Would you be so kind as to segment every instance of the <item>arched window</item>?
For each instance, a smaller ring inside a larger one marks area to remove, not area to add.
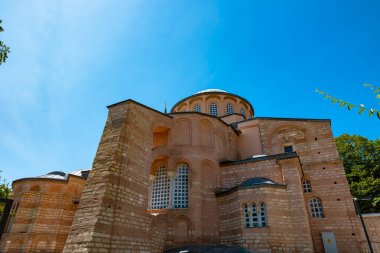
[[[194,111],[197,112],[201,112],[201,106],[198,104],[197,103],[194,107]]]
[[[233,107],[231,103],[228,103],[226,107],[227,115],[230,115],[234,113],[233,111]]]
[[[312,192],[312,189],[311,184],[309,180],[304,180],[303,183],[303,189],[305,193],[310,192]]]
[[[317,198],[313,198],[309,200],[309,204],[311,213],[311,216],[314,218],[324,218],[324,212],[321,200]]]
[[[243,205],[244,210],[245,226],[246,227],[248,228],[253,227],[266,227],[267,225],[266,210],[265,205],[264,203],[260,203],[258,207],[254,202],[250,207],[246,204]],[[251,209],[251,210],[248,209],[252,208]]]
[[[188,179],[188,166],[185,164],[181,164],[177,170],[177,171],[176,175],[174,179],[173,190],[173,207],[176,208],[187,208],[188,206],[188,184],[189,186]]]
[[[159,209],[166,208],[169,204],[170,181],[170,179],[167,174],[167,170],[165,166],[161,166],[157,171],[156,176],[153,182],[152,188],[151,203],[151,208],[154,209]]]
[[[257,211],[256,204],[252,204],[251,209],[252,207],[251,214],[251,227],[258,227],[258,216]]]
[[[260,203],[259,222],[258,220],[259,227],[265,227],[267,223],[266,214],[266,208],[264,203]]]
[[[245,222],[245,227],[251,227],[251,226],[250,223],[251,225],[250,219],[251,221],[250,217],[250,213],[248,207],[248,205],[246,204],[244,204],[244,208]]]
[[[218,116],[218,107],[216,103],[214,102],[213,101],[210,105],[210,114],[214,116]]]
[[[240,114],[244,116],[245,118],[245,113],[244,109],[240,109]]]

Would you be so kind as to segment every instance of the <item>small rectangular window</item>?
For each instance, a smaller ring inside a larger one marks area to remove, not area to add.
[[[291,146],[285,146],[284,149],[285,154],[286,153],[293,152],[293,147]]]

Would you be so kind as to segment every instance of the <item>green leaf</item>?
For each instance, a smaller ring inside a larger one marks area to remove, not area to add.
[[[315,91],[320,94],[323,95],[325,94],[325,92],[318,89],[315,90]]]
[[[338,99],[334,98],[332,98],[332,103],[334,104],[338,102]]]
[[[358,111],[358,112],[360,115],[364,112],[365,108],[364,107],[360,107]]]
[[[355,106],[353,104],[349,104],[348,106],[348,110],[350,110]]]
[[[380,94],[377,94],[376,97],[378,99],[380,99]]]
[[[380,112],[378,110],[377,115],[377,116],[380,120]]]
[[[375,93],[380,93],[380,88],[378,88],[372,93],[377,94]]]
[[[371,117],[374,113],[375,111],[372,109],[370,109],[369,112],[369,117]]]

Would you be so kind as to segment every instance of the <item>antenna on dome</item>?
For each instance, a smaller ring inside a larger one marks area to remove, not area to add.
[[[167,114],[167,106],[166,101],[165,99],[165,104],[164,113]]]

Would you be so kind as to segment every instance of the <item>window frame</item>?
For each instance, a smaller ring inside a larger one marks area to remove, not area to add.
[[[209,108],[210,115],[217,117],[218,115],[218,104],[214,101],[210,103]]]
[[[309,199],[309,206],[311,218],[319,219],[324,218],[325,218],[325,214],[323,206],[321,199],[320,199],[316,197]]]
[[[234,114],[233,105],[231,103],[227,103],[226,108],[226,115],[230,115]]]
[[[245,203],[243,204],[244,218],[244,224],[245,228],[259,228],[268,227],[267,216],[266,207],[264,202],[259,202],[258,206],[256,203],[252,203],[249,205]]]
[[[154,181],[153,179],[151,194],[150,208],[153,209],[164,209],[168,207],[170,203],[170,199],[171,181],[169,176],[167,172],[168,172],[166,165],[162,165],[157,169],[156,173]]]
[[[183,163],[178,166],[176,175],[175,176],[173,180],[172,191],[172,207],[176,209],[181,208],[188,208],[189,206],[189,167],[187,164]]]

